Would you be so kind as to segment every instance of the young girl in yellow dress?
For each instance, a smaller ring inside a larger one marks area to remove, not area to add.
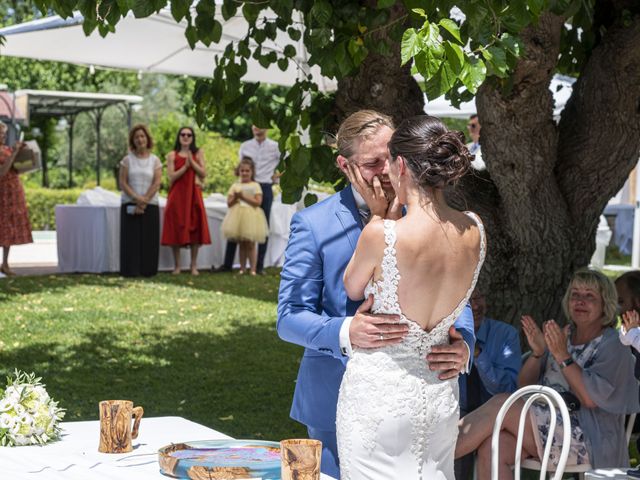
[[[239,244],[240,274],[245,273],[247,259],[249,262],[251,275],[256,275],[256,266],[257,260],[256,243],[264,243],[268,234],[268,225],[264,212],[260,207],[262,200],[262,192],[260,184],[254,181],[255,167],[253,160],[248,157],[243,157],[236,168],[235,173],[239,177],[239,181],[233,184],[229,190],[227,198],[227,202],[229,209],[222,224],[222,230],[224,237]]]

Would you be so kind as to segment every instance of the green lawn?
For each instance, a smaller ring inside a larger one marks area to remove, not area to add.
[[[303,427],[287,417],[302,349],[279,340],[275,329],[279,272],[271,269],[268,275],[256,277],[204,273],[199,276],[160,274],[153,279],[132,280],[113,275],[67,275],[0,279],[0,378],[17,368],[42,376],[50,394],[67,410],[67,420],[97,420],[99,401],[105,399],[130,399],[145,408],[145,416],[179,415],[239,438],[261,438],[275,440],[305,435]]]

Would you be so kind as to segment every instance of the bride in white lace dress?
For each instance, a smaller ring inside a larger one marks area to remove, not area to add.
[[[396,193],[396,201],[406,206],[406,215],[398,220],[373,218],[362,232],[355,252],[345,272],[344,280],[347,293],[353,300],[374,295],[372,312],[400,315],[400,322],[408,325],[409,331],[393,345],[370,349],[356,349],[348,363],[339,394],[336,426],[342,480],[369,479],[454,479],[453,466],[459,414],[457,379],[441,380],[430,370],[426,357],[432,346],[449,343],[449,329],[466,304],[475,285],[485,256],[486,242],[482,223],[474,213],[453,210],[446,203],[442,189],[456,182],[469,168],[471,157],[463,142],[462,133],[448,131],[438,118],[419,115],[404,121],[392,136],[389,146],[388,174]]]

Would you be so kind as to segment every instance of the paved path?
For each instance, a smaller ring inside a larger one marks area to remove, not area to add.
[[[24,245],[12,246],[10,250],[9,259],[10,268],[19,275],[47,275],[57,273],[58,269],[57,245],[56,240],[55,231],[49,231],[43,232],[33,231],[34,243]]]

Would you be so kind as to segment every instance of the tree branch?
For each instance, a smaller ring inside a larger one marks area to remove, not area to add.
[[[492,180],[495,184],[505,209],[507,221],[514,235],[518,236],[518,229],[528,230],[532,227],[521,224],[523,212],[529,212],[548,207],[557,208],[560,195],[552,175],[556,157],[557,139],[556,125],[553,121],[553,96],[548,88],[557,62],[560,46],[560,35],[564,19],[550,13],[543,13],[537,24],[526,28],[521,36],[525,46],[525,54],[519,62],[511,78],[512,84],[510,91],[495,82],[487,82],[481,88],[476,99],[481,126],[481,140],[483,155]],[[545,222],[545,216],[536,217],[539,222]],[[544,231],[545,225],[540,224],[539,229]]]
[[[564,109],[559,126],[558,160],[556,174],[562,192],[568,205],[570,214],[579,232],[589,235],[596,228],[592,221],[599,216],[607,202],[622,186],[629,173],[638,160],[640,143],[640,15],[635,15],[626,27],[619,22],[611,26],[593,51],[573,89],[573,93]],[[598,188],[591,188],[597,178]]]

